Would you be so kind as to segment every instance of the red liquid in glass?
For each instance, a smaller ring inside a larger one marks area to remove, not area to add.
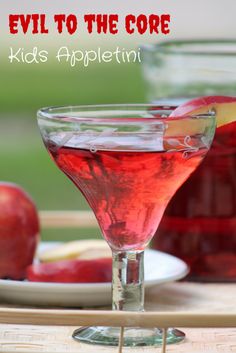
[[[217,129],[213,144],[204,161],[176,193],[168,205],[153,241],[154,247],[179,257],[186,261],[191,266],[190,278],[196,280],[227,281],[232,281],[236,280],[236,123],[235,122]]]
[[[118,250],[143,249],[155,232],[168,202],[176,190],[196,167],[201,161],[207,150],[204,148],[195,153],[191,153],[190,158],[184,158],[182,152],[129,151],[102,150],[95,152],[68,146],[64,147],[59,147],[54,144],[46,142],[49,152],[60,169],[71,179],[84,195],[97,217],[105,238],[112,247]]]

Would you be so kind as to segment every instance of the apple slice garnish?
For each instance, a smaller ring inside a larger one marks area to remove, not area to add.
[[[183,104],[178,107],[171,113],[170,117],[178,117],[190,115],[190,116],[194,115],[198,115],[205,114],[212,111],[216,113],[216,117],[217,127],[228,124],[236,120],[236,97],[222,96],[205,96],[207,97],[202,97],[191,100]]]

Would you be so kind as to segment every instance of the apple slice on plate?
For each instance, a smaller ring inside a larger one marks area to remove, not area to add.
[[[68,283],[94,283],[111,282],[112,278],[112,258],[96,258],[98,259],[83,260],[79,259],[71,260],[65,260],[53,262],[43,263],[37,263],[30,265],[27,269],[27,277],[28,281],[35,282],[45,282]]]
[[[91,239],[83,240],[73,241],[61,244],[56,246],[51,249],[45,250],[43,252],[39,252],[38,257],[41,262],[51,262],[63,260],[74,259],[93,259],[105,257],[111,257],[111,251],[108,245],[105,240]]]
[[[173,117],[192,115],[196,115],[205,114],[212,111],[216,113],[216,117],[217,127],[219,127],[230,123],[236,120],[236,97],[222,96],[205,96],[207,97],[202,97],[191,100],[183,104],[178,107],[172,112],[170,116]]]

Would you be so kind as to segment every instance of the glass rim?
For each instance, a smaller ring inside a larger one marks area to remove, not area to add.
[[[111,120],[119,121],[132,120],[145,121],[147,122],[161,120],[159,121],[169,120],[192,119],[211,119],[215,118],[215,114],[213,110],[207,113],[201,114],[186,115],[171,117],[167,114],[167,111],[174,111],[178,106],[169,105],[163,104],[165,105],[147,103],[127,104],[121,103],[123,104],[106,104],[84,105],[52,106],[40,108],[37,112],[37,117],[38,119],[42,118],[47,120],[58,121],[72,121],[70,122],[89,120],[94,119],[98,120],[107,121]],[[155,116],[141,116],[133,117],[125,115],[125,113],[131,113],[135,114],[138,109],[145,114],[147,114],[152,111],[163,111],[163,116],[153,117]],[[96,115],[98,111],[112,111],[116,112],[123,111],[119,116],[112,116],[112,112],[108,117],[97,117]],[[74,116],[70,113],[76,112],[75,111],[79,114],[81,109],[81,113],[86,112],[91,112],[91,115],[83,116]],[[152,110],[148,111],[147,107],[148,108],[152,108]],[[59,112],[60,110],[64,110],[64,112]],[[121,116],[123,113],[124,117]]]
[[[160,52],[160,51],[165,54],[180,55],[192,55],[203,56],[210,55],[215,56],[213,55],[222,56],[236,56],[236,40],[232,39],[218,39],[214,38],[212,39],[196,39],[188,40],[190,39],[172,40],[158,43],[141,45],[140,47],[143,52],[147,52],[151,53]],[[210,50],[207,48],[201,51],[194,51],[190,49],[186,50],[185,46],[193,46],[196,45],[201,45],[204,47],[208,45],[219,45],[221,48],[225,45],[231,46],[229,45],[235,46],[235,50],[233,52],[231,51]]]

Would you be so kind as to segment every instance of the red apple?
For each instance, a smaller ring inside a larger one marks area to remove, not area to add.
[[[39,221],[36,208],[30,197],[18,186],[14,184],[2,182],[0,184],[0,278],[8,278],[17,280],[26,278],[26,267],[32,263],[39,238]]]
[[[181,105],[171,113],[171,117],[185,116],[189,114],[190,115],[205,114],[212,110],[216,112],[217,127],[230,123],[236,120],[236,97],[220,96],[208,96],[206,97],[202,97],[191,100]]]
[[[111,282],[112,276],[112,258],[96,258],[98,259],[86,260],[66,260],[53,262],[34,264],[28,267],[27,272],[27,280],[35,282],[48,282],[71,283],[92,283],[107,282]]]

